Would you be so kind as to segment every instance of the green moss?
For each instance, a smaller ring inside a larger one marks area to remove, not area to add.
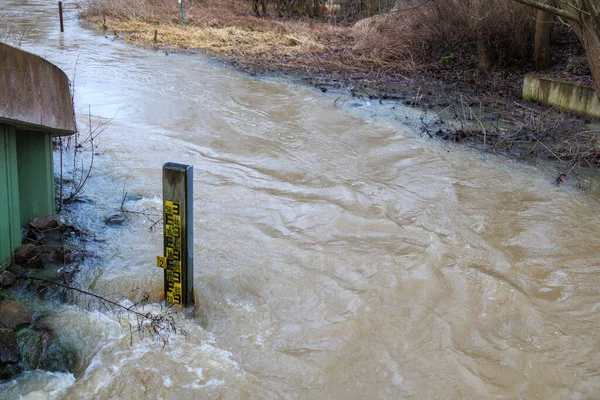
[[[457,58],[458,57],[454,54],[450,54],[450,55],[443,56],[440,61],[445,64],[448,64],[454,62]]]
[[[590,88],[590,86],[588,86],[577,83],[566,81],[551,78],[547,77],[537,77],[538,80],[552,82],[561,84],[562,85],[568,85],[577,87]]]
[[[75,367],[75,353],[71,346],[60,343],[53,337],[52,332],[45,330],[37,330],[30,328],[23,328],[16,335],[17,343],[19,348],[22,364],[25,370],[43,369],[50,371],[73,372]]]
[[[43,363],[44,349],[44,339],[43,334],[30,328],[21,329],[17,334],[17,341],[20,351],[21,358],[25,370],[33,370],[41,367]]]

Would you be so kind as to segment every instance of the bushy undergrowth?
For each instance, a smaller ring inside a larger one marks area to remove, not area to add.
[[[386,60],[428,65],[444,60],[450,62],[456,59],[474,61],[477,57],[478,40],[481,39],[490,50],[498,65],[505,66],[517,60],[531,57],[535,19],[535,11],[512,1],[502,0],[487,0],[483,7],[475,7],[473,0],[438,0],[425,2],[417,0],[406,0],[397,11],[370,19],[359,21],[354,27],[356,41],[355,50]]]

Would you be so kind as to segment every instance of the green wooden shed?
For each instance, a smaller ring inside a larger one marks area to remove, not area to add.
[[[21,245],[21,228],[34,218],[38,216],[55,213],[55,202],[52,137],[75,134],[76,128],[68,78],[62,70],[40,57],[10,46],[0,43],[0,266],[9,262],[15,249]]]

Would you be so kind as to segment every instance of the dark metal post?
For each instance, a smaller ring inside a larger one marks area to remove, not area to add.
[[[157,257],[157,266],[164,269],[164,290],[167,303],[180,305],[186,307],[194,304],[193,291],[193,166],[166,162],[163,167],[163,208],[164,236],[164,256]]]
[[[182,0],[178,0],[179,6],[180,6],[181,16],[182,25],[185,25],[185,20],[183,7]]]
[[[60,32],[64,32],[63,19],[63,14],[62,1],[60,1],[58,2],[59,10],[60,28]]]

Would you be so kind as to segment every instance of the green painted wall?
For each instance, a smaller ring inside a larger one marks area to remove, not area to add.
[[[20,225],[24,226],[37,216],[55,213],[52,147],[50,135],[39,132],[30,132],[18,130],[16,136],[18,173],[20,208]]]
[[[17,166],[17,142],[15,129],[2,124],[0,124],[0,266],[6,264],[10,259],[13,250],[21,244],[20,236],[21,216],[20,218],[19,196]]]
[[[68,78],[62,70],[40,57],[10,46],[0,43],[0,132],[0,267],[10,261],[13,250],[20,245],[21,227],[37,216],[54,213],[54,190],[51,135],[70,135],[76,132],[73,105]]]
[[[7,125],[0,124],[0,267],[9,262],[13,252],[21,243],[21,228],[37,216],[55,213],[52,149],[51,137],[48,133],[23,131]]]

